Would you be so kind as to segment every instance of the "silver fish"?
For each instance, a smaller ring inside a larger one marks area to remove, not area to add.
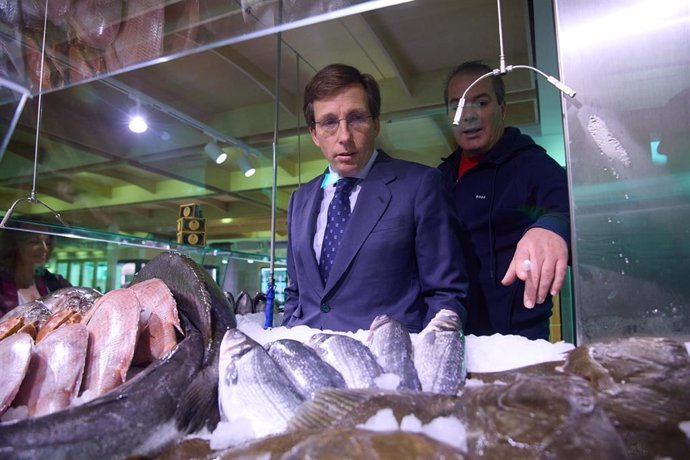
[[[235,303],[235,309],[236,307],[235,313],[239,315],[243,315],[252,313],[253,309],[253,301],[250,295],[246,291],[241,291],[238,296]]]
[[[466,376],[465,355],[465,340],[458,314],[452,311],[444,309],[438,312],[426,327],[419,334],[415,343],[414,362],[422,387],[423,391],[445,394],[456,394],[465,381]]]
[[[98,290],[86,287],[66,287],[55,291],[42,299],[42,302],[54,313],[67,309],[73,309],[83,314],[90,310],[95,301],[103,295]]]
[[[37,300],[16,307],[4,315],[0,320],[1,321],[18,317],[24,318],[24,324],[33,323],[38,327],[42,326],[48,319],[52,315],[66,309],[72,309],[82,314],[84,314],[89,311],[96,300],[101,297],[101,293],[94,289],[81,287],[66,287],[53,292]]]
[[[266,308],[267,299],[266,295],[262,292],[257,292],[254,297],[253,302],[253,313],[264,312]]]
[[[341,374],[329,364],[322,360],[313,349],[296,340],[288,339],[281,339],[266,345],[266,349],[271,357],[282,369],[304,399],[310,399],[318,389],[330,387],[339,388],[345,388],[346,384]]]
[[[373,320],[367,341],[368,345],[384,372],[397,375],[400,379],[397,389],[421,391],[421,384],[414,364],[412,344],[408,330],[399,322],[385,315],[380,315]]]
[[[231,329],[224,335],[221,347],[219,365],[219,400],[222,417],[231,423],[239,419],[247,420],[257,437],[278,433],[286,429],[288,421],[303,401],[302,397],[279,366],[275,363],[266,350],[238,329]]]
[[[376,359],[366,345],[356,339],[345,335],[319,333],[312,336],[307,344],[316,351],[321,358],[340,372],[349,388],[376,388],[375,379],[380,376],[383,372]]]

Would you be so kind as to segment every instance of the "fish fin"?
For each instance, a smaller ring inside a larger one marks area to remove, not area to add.
[[[301,404],[294,416],[291,418],[288,424],[290,430],[313,429],[336,426],[340,420],[367,401],[371,399],[373,392],[353,389],[324,388],[316,392],[311,400],[308,400]]]
[[[220,419],[218,404],[218,366],[208,365],[194,378],[183,394],[177,407],[175,417],[177,428],[184,433],[191,433],[199,431],[206,426],[210,430],[214,430]]]

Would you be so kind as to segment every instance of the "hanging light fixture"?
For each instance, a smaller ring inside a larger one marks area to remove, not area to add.
[[[251,164],[245,156],[241,155],[237,157],[237,162],[240,168],[243,172],[245,177],[249,177],[253,176],[256,172],[256,170]]]
[[[228,156],[219,146],[215,140],[206,144],[204,148],[205,153],[217,164],[221,164],[225,162]]]

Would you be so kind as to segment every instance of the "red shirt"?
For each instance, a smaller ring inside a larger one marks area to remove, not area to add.
[[[480,162],[479,156],[471,157],[461,156],[459,165],[458,170],[458,179],[460,179],[464,173],[478,165]]]

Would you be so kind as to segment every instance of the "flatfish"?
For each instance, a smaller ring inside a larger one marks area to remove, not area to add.
[[[501,383],[464,387],[453,415],[466,425],[468,451],[487,459],[573,459],[586,458],[591,460],[622,459],[629,458],[626,448],[614,425],[598,403],[596,394],[583,379],[569,376],[542,377],[518,375],[510,384]]]
[[[329,364],[322,360],[313,349],[296,340],[288,339],[282,339],[270,343],[265,346],[269,354],[285,373],[304,399],[310,399],[316,391],[322,388],[345,388],[346,384],[341,374]]]
[[[570,352],[562,370],[567,374],[573,374],[585,379],[596,393],[601,406],[614,424],[634,458],[686,458],[688,453],[688,435],[680,429],[690,421],[690,356],[684,341],[670,337],[632,337],[616,339],[606,342],[596,342],[579,346]]]
[[[383,371],[368,347],[358,340],[348,336],[337,334],[317,333],[310,338],[307,345],[313,348],[323,360],[335,368],[343,377],[348,388],[372,388],[376,387],[375,379],[381,375]]]
[[[336,427],[352,427],[365,423],[382,409],[391,409],[399,424],[405,416],[413,415],[424,424],[429,423],[436,417],[448,416],[456,413],[459,402],[457,396],[430,394],[432,393],[373,389],[341,389],[329,388],[318,391],[312,399],[302,404],[289,424],[290,430],[312,430]]]
[[[424,460],[429,459],[439,459],[460,460],[477,458],[449,445],[421,434],[401,431],[383,432],[370,431],[353,427],[339,427],[326,430],[291,432],[259,440],[253,443],[214,454],[213,457],[221,460],[272,459],[279,458],[284,460],[299,459],[318,459],[341,460],[362,459],[375,460],[414,459]]]
[[[439,312],[419,334],[416,340],[414,351],[414,361],[423,391],[445,394],[456,394],[465,381],[466,376],[465,357],[465,341],[458,315],[454,311],[444,309]]]
[[[401,323],[385,315],[381,315],[376,317],[372,323],[367,341],[367,345],[376,358],[378,363],[386,373],[391,373],[398,376],[400,380],[397,388],[416,391],[421,390],[421,384],[419,380],[413,359],[413,350],[409,332]]]

